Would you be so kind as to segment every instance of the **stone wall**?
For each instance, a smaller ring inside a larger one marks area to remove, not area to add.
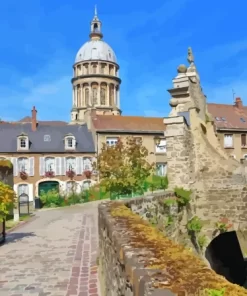
[[[228,282],[223,278],[207,267],[205,263],[191,252],[159,232],[156,228],[151,226],[147,221],[148,208],[154,204],[160,204],[160,210],[163,199],[173,196],[171,192],[155,197],[151,196],[143,198],[137,198],[121,202],[105,202],[99,205],[99,272],[102,296],[147,296],[204,295],[208,294],[200,294],[206,289],[212,289],[219,290],[225,287],[226,291],[225,296],[242,296],[247,295],[247,291],[239,287]]]
[[[168,175],[170,190],[177,186],[187,189],[192,189],[194,193],[192,202],[195,214],[212,225],[222,217],[228,217],[233,224],[235,229],[241,229],[243,230],[247,228],[247,197],[246,166],[229,157],[221,147],[215,132],[213,120],[206,110],[206,98],[201,88],[199,75],[193,61],[189,67],[183,66],[178,67],[178,76],[173,80],[174,88],[168,91],[173,95],[171,101],[172,111],[169,117],[164,119],[167,151]],[[183,104],[185,96],[187,104]]]

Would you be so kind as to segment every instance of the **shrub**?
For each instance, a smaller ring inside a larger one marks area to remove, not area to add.
[[[199,233],[201,231],[202,227],[202,221],[196,216],[195,216],[190,220],[188,221],[187,226],[188,231],[196,233]]]
[[[15,200],[16,199],[16,195],[13,189],[8,185],[2,182],[0,182],[0,222],[2,222],[6,217],[9,213],[10,210],[13,209]]]
[[[186,189],[176,187],[174,190],[174,192],[177,197],[178,204],[181,206],[185,206],[186,205],[190,202],[192,191],[190,190],[184,190]]]
[[[52,189],[47,192],[41,191],[40,198],[42,202],[45,207],[55,207],[64,205],[65,201],[63,197],[61,197],[59,193],[56,189]]]

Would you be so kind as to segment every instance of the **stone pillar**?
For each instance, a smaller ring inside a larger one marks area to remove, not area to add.
[[[106,93],[106,105],[109,106],[110,105],[109,98],[110,100],[109,93],[109,85],[107,82]]]
[[[114,104],[117,104],[116,100],[117,102],[116,93],[116,86],[114,84],[114,94],[113,101],[114,99]]]
[[[92,83],[90,83],[89,86],[89,104],[91,107],[93,103],[92,94]]]
[[[81,91],[80,96],[81,99],[80,100],[80,107],[84,106],[83,105],[83,86],[81,83],[80,88],[80,93]]]
[[[190,159],[190,154],[194,152],[191,146],[190,148],[191,138],[190,132],[186,123],[185,122],[183,117],[169,117],[164,119],[164,123],[166,127],[165,133],[167,152],[167,162],[168,166],[167,168],[167,172],[169,183],[169,189],[173,190],[176,187],[182,187],[185,189],[190,189],[191,181],[191,169],[194,170],[191,166]]]

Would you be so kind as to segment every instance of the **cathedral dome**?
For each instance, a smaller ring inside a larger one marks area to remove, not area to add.
[[[75,63],[82,62],[82,61],[99,60],[117,63],[117,61],[116,56],[113,50],[107,43],[102,40],[91,40],[87,42],[86,42],[79,50],[76,56]]]

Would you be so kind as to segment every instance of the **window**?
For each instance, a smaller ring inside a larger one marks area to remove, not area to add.
[[[29,173],[29,159],[25,157],[21,157],[23,158],[18,158],[17,162],[18,170],[19,174],[21,172]]]
[[[26,136],[20,136],[18,139],[18,143],[17,147],[18,145],[18,150],[28,150],[29,146],[28,148],[28,137]]]
[[[243,122],[245,122],[247,121],[243,118],[241,118],[239,119]]]
[[[89,170],[90,172],[92,169],[92,159],[89,157],[84,157],[83,160],[83,170],[85,171]]]
[[[215,117],[216,121],[221,121],[220,117]]]
[[[109,146],[115,146],[118,141],[118,138],[106,138],[106,144]]]
[[[87,180],[88,181],[85,181],[81,184],[83,184],[82,187],[83,190],[86,190],[90,188],[92,184],[91,185],[91,181]]]
[[[22,195],[28,195],[29,193],[29,189],[28,184],[19,184],[18,186],[18,190],[17,194],[18,192],[18,197]]]
[[[225,134],[224,137],[224,147],[227,148],[232,148],[233,146],[233,135],[231,134]]]
[[[246,134],[242,134],[241,137],[241,145],[242,147],[246,147]]]
[[[50,142],[51,140],[51,139],[50,135],[44,135],[44,141],[46,142]]]
[[[54,172],[55,172],[55,158],[53,157],[46,157],[45,160],[45,172],[51,172],[49,171]]]
[[[65,137],[65,149],[69,150],[73,150],[77,147],[74,146],[76,146],[76,142],[74,136],[70,135],[69,135]]]
[[[222,121],[226,121],[226,118],[224,117],[221,118]]]
[[[156,175],[161,176],[165,176],[167,173],[167,164],[165,163],[156,163]]]
[[[157,145],[155,145],[155,152],[158,153],[166,153],[166,141],[165,139],[161,139],[159,144]]]
[[[70,181],[66,183],[66,190],[67,194],[70,194],[76,191],[76,182],[72,181]]]
[[[75,171],[76,167],[76,158],[74,157],[67,157],[66,160],[66,171],[72,170]]]
[[[104,74],[105,70],[105,65],[103,64],[101,64],[100,71],[101,74]]]
[[[93,65],[93,74],[96,74],[97,72],[97,65]]]

